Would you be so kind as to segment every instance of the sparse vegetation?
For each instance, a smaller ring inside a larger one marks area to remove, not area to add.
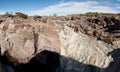
[[[41,19],[43,17],[41,16],[35,15],[33,18],[34,20]]]
[[[17,12],[16,15],[17,16],[24,19],[27,19],[29,17],[27,15],[19,12]]]
[[[57,15],[58,14],[54,14],[52,15],[56,17]]]
[[[97,12],[88,12],[84,15],[89,16],[93,16],[98,17],[100,14]]]

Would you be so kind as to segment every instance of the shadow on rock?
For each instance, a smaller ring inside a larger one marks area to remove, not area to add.
[[[2,56],[0,56],[0,72],[15,72],[14,68],[13,63],[10,62],[8,57],[4,55]]]
[[[35,57],[32,58],[29,63],[25,64],[24,64],[21,66],[22,72],[57,72],[57,68],[59,67],[60,59],[59,61],[60,55],[57,53],[45,50],[43,51],[35,56]]]
[[[63,56],[62,56],[55,52],[50,52],[52,51],[45,50],[38,54],[29,61],[28,63],[24,64],[18,64],[17,66],[13,66],[13,64],[12,64],[7,61],[8,59],[6,61],[6,57],[4,58],[0,57],[1,59],[3,72],[120,72],[120,49],[116,49],[108,53],[108,57],[110,55],[113,57],[114,61],[110,63],[110,65],[106,68],[102,68],[92,65],[84,64],[78,61],[71,58],[70,58]]]
[[[106,72],[120,72],[120,48],[119,48],[117,49],[116,49],[108,53],[108,56],[111,55],[113,59],[113,63],[112,61],[106,69]]]
[[[69,58],[62,56],[61,59],[61,64],[60,62],[61,66],[61,72],[105,72],[105,69],[103,68],[99,68],[99,67],[87,64],[86,64],[79,62],[78,61],[71,58]]]

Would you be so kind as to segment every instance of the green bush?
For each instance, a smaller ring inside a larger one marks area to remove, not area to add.
[[[89,16],[93,16],[98,17],[100,14],[97,12],[88,12],[84,15]]]
[[[36,15],[34,16],[33,17],[34,20],[41,19],[43,17],[41,16]]]
[[[28,16],[24,14],[22,14],[18,17],[25,19],[27,19]]]
[[[28,16],[25,14],[19,12],[18,11],[15,15],[21,18],[26,19],[27,19]]]
[[[57,17],[57,14],[53,14],[53,16]]]

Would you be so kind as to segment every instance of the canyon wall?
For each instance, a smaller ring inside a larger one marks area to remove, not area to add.
[[[60,53],[60,47],[59,42],[58,35],[53,24],[48,23],[36,22],[32,19],[28,19],[28,20],[21,19],[16,17],[17,18],[6,17],[8,18],[1,18],[3,22],[0,23],[0,45],[1,55],[7,54],[13,62],[14,59],[14,62],[21,63],[27,63],[29,60],[30,59],[38,53],[44,50],[56,51],[56,52]]]
[[[65,69],[64,72],[94,72],[92,71],[96,72],[104,72],[102,68],[105,68],[109,66],[109,64],[112,60],[113,59],[109,56],[107,56],[107,53],[113,50],[112,46],[102,41],[100,41],[93,37],[91,37],[80,32],[76,33],[73,28],[69,28],[71,27],[66,26],[65,22],[61,24],[58,23],[60,22],[56,22],[58,31],[61,44],[61,55],[66,57],[71,58],[72,59],[67,59],[66,58],[65,60],[63,56],[62,61],[64,67],[62,68]],[[101,68],[101,70],[98,70],[94,71],[94,68],[93,71],[89,70],[87,70],[89,67],[90,66],[86,67],[87,65],[91,65]],[[77,60],[75,61],[70,60],[73,59],[73,60]],[[79,63],[75,62],[78,61],[78,62]]]
[[[117,72],[117,70],[115,67],[117,64],[111,67],[114,67],[112,68],[110,69],[109,67],[111,63],[119,60],[118,58],[119,56],[115,58],[116,57],[112,57],[112,55],[108,55],[108,53],[120,48],[119,44],[120,42],[120,19],[118,18],[113,17],[109,16],[97,17],[79,17],[79,15],[77,19],[76,17],[75,19],[70,21],[69,19],[68,21],[62,20],[57,20],[55,21],[57,32],[58,32],[61,45],[61,56],[62,54],[61,62],[63,71],[61,72],[107,72],[105,71],[110,72],[111,69],[111,72]],[[115,68],[116,70],[114,70]],[[118,32],[115,32],[116,31]],[[115,60],[116,59],[118,60]]]
[[[117,66],[119,67],[119,59],[120,55],[118,49],[119,51],[120,45],[120,17],[116,15],[102,15],[98,17],[93,16],[91,17],[87,16],[75,15],[71,15],[67,16],[60,16],[56,17],[52,16],[44,17],[28,17],[27,19],[23,19],[16,16],[11,17],[7,17],[1,16],[0,19],[0,52],[1,56],[6,55],[10,61],[10,62],[19,64],[22,63],[27,63],[38,54],[45,50],[56,52],[60,55],[60,62],[59,71],[64,72],[113,72],[117,72],[118,69]],[[41,56],[40,58],[45,58]],[[112,61],[114,63],[111,65]]]

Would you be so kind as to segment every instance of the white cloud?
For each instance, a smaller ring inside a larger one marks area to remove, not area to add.
[[[77,2],[71,1],[69,2],[65,2],[54,5],[49,6],[41,10],[32,11],[29,13],[27,14],[34,15],[51,15],[55,14],[60,15],[65,15],[77,13],[80,14],[80,13],[93,12],[101,12],[110,13],[114,13],[118,12],[116,11],[110,7],[108,6],[101,6],[100,3],[99,3],[95,1],[91,1],[81,2]]]

